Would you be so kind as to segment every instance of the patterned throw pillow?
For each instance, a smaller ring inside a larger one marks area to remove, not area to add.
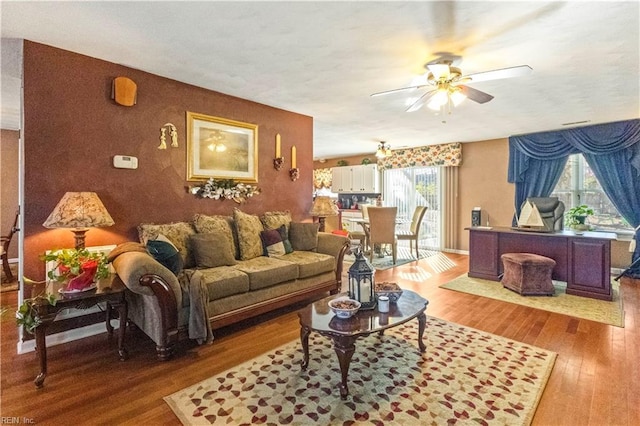
[[[286,254],[293,252],[293,248],[289,239],[288,231],[286,226],[285,225],[281,225],[277,230],[279,233],[281,237],[285,251]]]
[[[234,220],[238,236],[238,243],[240,251],[240,260],[249,260],[263,255],[262,242],[260,238],[260,234],[264,229],[259,217],[254,215],[247,214],[236,208],[234,210]]]
[[[222,232],[212,232],[208,233],[201,233],[195,234],[190,237],[191,248],[194,254],[196,266],[202,268],[212,268],[222,266],[231,266],[237,264],[235,257],[235,252],[226,234]]]
[[[261,232],[260,235],[262,242],[264,253],[264,255],[270,257],[277,256],[281,256],[285,254],[285,249],[282,238],[280,232],[276,228],[271,230],[266,230]]]
[[[300,223],[292,222],[290,225],[289,236],[293,249],[301,251],[313,251],[317,249],[319,224],[315,223]]]
[[[183,260],[184,267],[189,268],[194,267],[195,263],[192,253],[190,253],[188,243],[190,235],[195,234],[195,230],[191,223],[183,222],[177,222],[166,224],[142,224],[138,226],[138,231],[140,242],[146,245],[148,240],[154,240],[158,238],[158,235],[163,235],[176,246]]]
[[[194,227],[198,233],[210,233],[214,232],[222,234],[229,242],[230,245],[233,249],[234,257],[239,259],[239,252],[237,244],[237,237],[234,236],[233,225],[233,216],[214,215],[196,214],[194,217]]]
[[[269,230],[278,228],[282,225],[284,225],[288,232],[289,225],[292,221],[290,211],[286,210],[287,211],[276,211],[268,212],[264,213],[261,219],[265,229]]]

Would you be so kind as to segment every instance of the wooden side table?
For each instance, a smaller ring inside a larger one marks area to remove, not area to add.
[[[42,322],[35,330],[36,350],[40,365],[40,372],[34,381],[35,386],[39,388],[43,386],[47,371],[46,332],[48,326],[53,322],[60,311],[70,308],[81,309],[86,309],[106,301],[106,327],[109,334],[113,334],[113,328],[110,323],[115,308],[119,314],[118,351],[121,362],[126,360],[128,355],[124,344],[128,310],[125,296],[126,286],[115,273],[108,277],[100,280],[96,284],[96,288],[83,292],[68,294],[63,294],[58,291],[64,286],[60,283],[50,282],[47,286],[47,292],[54,295],[56,299],[55,307],[42,299],[34,305]]]

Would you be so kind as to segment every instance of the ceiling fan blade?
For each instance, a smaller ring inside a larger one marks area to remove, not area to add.
[[[443,78],[448,81],[450,74],[450,69],[448,64],[427,64],[427,67],[429,70],[433,75],[436,80]]]
[[[478,103],[482,104],[488,102],[495,97],[479,90],[467,86],[461,85],[455,87],[460,88],[463,94],[469,99]]]
[[[437,89],[426,92],[411,105],[406,111],[407,112],[413,112],[418,110],[426,103],[430,100],[437,91]]]
[[[460,79],[466,79],[470,78],[472,80],[465,80],[465,81],[474,83],[484,81],[508,78],[518,77],[532,74],[532,68],[527,65],[522,65],[520,66],[512,67],[488,71],[465,75]]]
[[[422,85],[411,86],[407,87],[399,88],[381,92],[374,93],[369,96],[373,97],[379,96],[408,90],[419,89],[426,86],[426,84],[422,84]]]

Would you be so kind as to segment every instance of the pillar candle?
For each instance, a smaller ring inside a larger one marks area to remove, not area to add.
[[[360,288],[361,292],[360,297],[360,301],[365,303],[370,302],[370,290],[371,290],[369,282],[362,282]]]
[[[292,146],[291,151],[292,164],[292,168],[296,169],[296,147],[294,146]]]
[[[281,156],[281,138],[280,134],[276,134],[276,151],[275,156],[276,158],[280,158]]]

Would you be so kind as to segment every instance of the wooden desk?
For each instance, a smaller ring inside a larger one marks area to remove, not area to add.
[[[465,229],[470,231],[469,250],[469,276],[484,279],[499,281],[503,271],[501,257],[502,253],[534,253],[554,259],[556,263],[552,276],[553,279],[567,282],[567,294],[575,295],[605,300],[612,300],[610,269],[611,240],[616,238],[616,234],[600,232],[587,232],[579,235],[571,231],[565,231],[553,233],[543,233],[514,230],[506,227],[471,227]]]

